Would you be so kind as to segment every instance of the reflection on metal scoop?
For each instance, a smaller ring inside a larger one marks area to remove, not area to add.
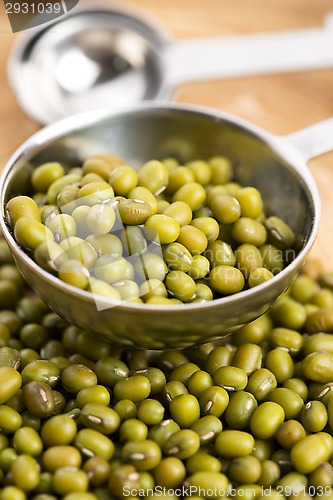
[[[57,61],[55,77],[61,89],[69,94],[77,94],[89,91],[92,87],[101,86],[106,83],[113,82],[116,90],[119,83],[126,86],[120,92],[120,96],[116,92],[112,97],[115,102],[127,95],[126,82],[130,93],[132,88],[139,96],[144,94],[144,81],[138,77],[145,62],[145,48],[142,43],[142,39],[133,33],[121,32],[96,31],[92,30],[87,38],[82,33],[75,38],[76,45],[66,48],[60,53]]]
[[[209,38],[173,42],[162,27],[132,9],[115,6],[92,6],[87,8],[77,9],[65,17],[40,29],[21,35],[14,47],[9,62],[9,78],[20,103],[27,113],[41,123],[49,123],[63,116],[90,109],[106,107],[120,107],[144,100],[167,100],[171,98],[176,86],[183,82],[255,74],[329,67],[333,65],[333,33],[331,17],[327,18],[324,28],[308,29],[291,32],[255,34],[235,37]]]

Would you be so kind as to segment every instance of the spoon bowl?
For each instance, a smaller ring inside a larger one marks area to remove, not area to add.
[[[22,105],[31,116],[41,123],[49,123],[62,116],[103,107],[104,102],[115,109],[145,100],[170,99],[173,89],[166,84],[166,68],[163,55],[169,41],[167,33],[154,22],[150,23],[134,9],[128,7],[124,9],[115,5],[111,7],[88,7],[76,10],[55,22],[29,34],[24,34],[15,45],[9,63],[9,78]]]
[[[301,151],[302,143],[309,145],[310,132],[303,131],[288,138],[277,137],[230,115],[201,107],[173,105],[144,104],[120,112],[96,111],[69,117],[46,127],[27,140],[11,158],[0,179],[1,224],[3,232],[19,268],[29,284],[54,311],[70,322],[87,331],[111,342],[126,346],[154,349],[181,348],[219,339],[265,313],[287,288],[300,270],[317,234],[319,224],[320,202],[315,182],[306,166],[306,159],[329,149],[333,145],[328,142],[315,151]],[[34,168],[45,161],[59,161],[72,167],[80,164],[86,156],[108,151],[122,157],[126,163],[135,167],[153,158],[176,157],[182,161],[219,155],[229,156],[234,164],[236,181],[257,187],[262,193],[267,216],[274,214],[284,219],[295,231],[297,244],[293,259],[284,270],[270,280],[254,288],[208,302],[179,305],[163,306],[114,301],[103,299],[103,309],[98,311],[93,295],[68,285],[39,267],[28,254],[19,247],[5,221],[5,205],[10,198],[18,194],[31,194],[29,179]],[[332,123],[328,135],[332,133]]]

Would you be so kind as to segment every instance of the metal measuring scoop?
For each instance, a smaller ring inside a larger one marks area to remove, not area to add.
[[[262,315],[287,288],[300,270],[317,234],[320,216],[320,199],[314,180],[306,165],[308,159],[333,149],[333,118],[285,137],[277,137],[236,117],[213,110],[192,106],[145,103],[119,112],[101,110],[69,117],[46,127],[27,140],[13,155],[0,178],[0,225],[18,266],[29,284],[52,309],[71,323],[103,339],[126,346],[156,349],[185,347],[218,339]],[[32,170],[43,162],[55,159],[69,166],[82,164],[83,159],[101,151],[109,151],[120,156],[130,165],[137,166],[151,158],[176,157],[183,162],[196,158],[203,158],[223,154],[232,159],[235,170],[235,180],[245,185],[257,186],[263,197],[266,215],[278,215],[291,226],[296,236],[295,254],[293,260],[276,276],[256,287],[212,301],[168,306],[136,303],[99,298],[105,307],[97,309],[94,294],[70,285],[41,268],[16,242],[10,229],[6,224],[5,209],[7,201],[18,193],[29,193]]]
[[[42,123],[50,123],[61,117],[85,110],[107,107],[117,108],[144,100],[170,100],[177,86],[183,82],[265,73],[301,70],[333,66],[333,29],[332,16],[327,16],[323,27],[293,31],[177,41],[172,40],[161,25],[135,9],[116,6],[92,6],[76,10],[62,18],[37,30],[22,34],[14,46],[9,62],[9,79],[21,105],[30,116]]]

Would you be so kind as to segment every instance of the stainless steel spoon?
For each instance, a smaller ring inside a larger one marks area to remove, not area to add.
[[[320,199],[314,180],[306,165],[308,159],[333,149],[333,118],[285,137],[278,137],[229,114],[193,106],[145,104],[119,112],[102,110],[70,117],[48,126],[35,134],[19,148],[10,160],[0,179],[1,228],[19,267],[30,285],[52,309],[72,323],[98,336],[121,345],[155,349],[183,347],[218,339],[263,314],[285,290],[299,271],[317,235],[320,216]],[[234,161],[236,179],[244,184],[258,186],[263,196],[267,215],[274,213],[287,221],[296,233],[298,243],[297,254],[284,270],[270,280],[254,288],[210,302],[168,306],[162,306],[114,301],[98,298],[99,311],[94,295],[66,284],[42,269],[16,243],[5,221],[5,205],[12,196],[29,192],[29,179],[33,169],[42,162],[58,160],[68,165],[78,165],[85,157],[103,151],[120,155],[130,165],[139,165],[151,158],[177,157],[182,161],[224,153]]]
[[[301,70],[333,66],[333,37],[332,14],[326,18],[323,27],[293,31],[177,41],[173,41],[161,25],[140,11],[129,7],[116,6],[92,6],[75,10],[64,17],[39,29],[22,33],[13,49],[8,68],[10,81],[20,103],[27,113],[40,123],[49,123],[61,117],[85,110],[107,107],[117,108],[144,100],[170,100],[178,85],[185,82],[257,74]]]

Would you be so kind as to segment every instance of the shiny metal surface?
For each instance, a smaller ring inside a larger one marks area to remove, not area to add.
[[[172,41],[164,29],[156,20],[130,6],[117,4],[106,6],[93,5],[79,8],[52,23],[19,36],[10,57],[8,67],[9,79],[21,105],[30,116],[42,123],[49,123],[61,117],[82,111],[113,106],[113,109],[147,100],[170,100],[177,85],[185,82],[218,78],[238,77],[244,75],[331,67],[333,63],[333,37],[332,16],[328,16],[323,27],[276,33],[266,33],[176,41]]]
[[[9,62],[8,71],[10,81],[22,106],[33,118],[42,123],[50,123],[58,118],[82,111],[111,106],[115,109],[124,106],[151,99],[170,99],[173,89],[166,87],[164,51],[169,42],[168,36],[162,27],[146,21],[136,9],[115,6],[94,6],[78,9],[53,23],[20,37],[12,52]]]
[[[318,231],[320,212],[320,201],[315,183],[306,166],[302,151],[298,151],[293,142],[299,146],[309,143],[313,129],[291,136],[289,141],[272,135],[235,117],[204,108],[188,106],[146,104],[117,113],[110,111],[97,111],[71,117],[46,127],[26,141],[10,160],[0,180],[1,226],[18,265],[29,284],[57,313],[78,326],[109,341],[124,345],[155,349],[183,347],[218,339],[264,313],[288,286],[299,271]],[[105,301],[106,309],[98,312],[92,295],[68,285],[39,268],[28,254],[19,248],[4,221],[4,207],[9,198],[16,194],[29,192],[29,177],[33,168],[45,160],[59,160],[75,166],[88,155],[101,152],[110,152],[123,157],[129,165],[139,165],[149,159],[175,155],[183,161],[223,153],[233,159],[237,181],[256,186],[261,190],[268,214],[273,213],[283,218],[291,225],[297,236],[298,254],[282,272],[267,282],[255,288],[209,302],[168,307]],[[321,149],[316,148],[316,154],[327,151],[327,141]],[[331,132],[332,121],[326,132],[327,137]],[[311,157],[311,151],[306,151],[306,158]],[[322,126],[320,137],[326,136]]]

